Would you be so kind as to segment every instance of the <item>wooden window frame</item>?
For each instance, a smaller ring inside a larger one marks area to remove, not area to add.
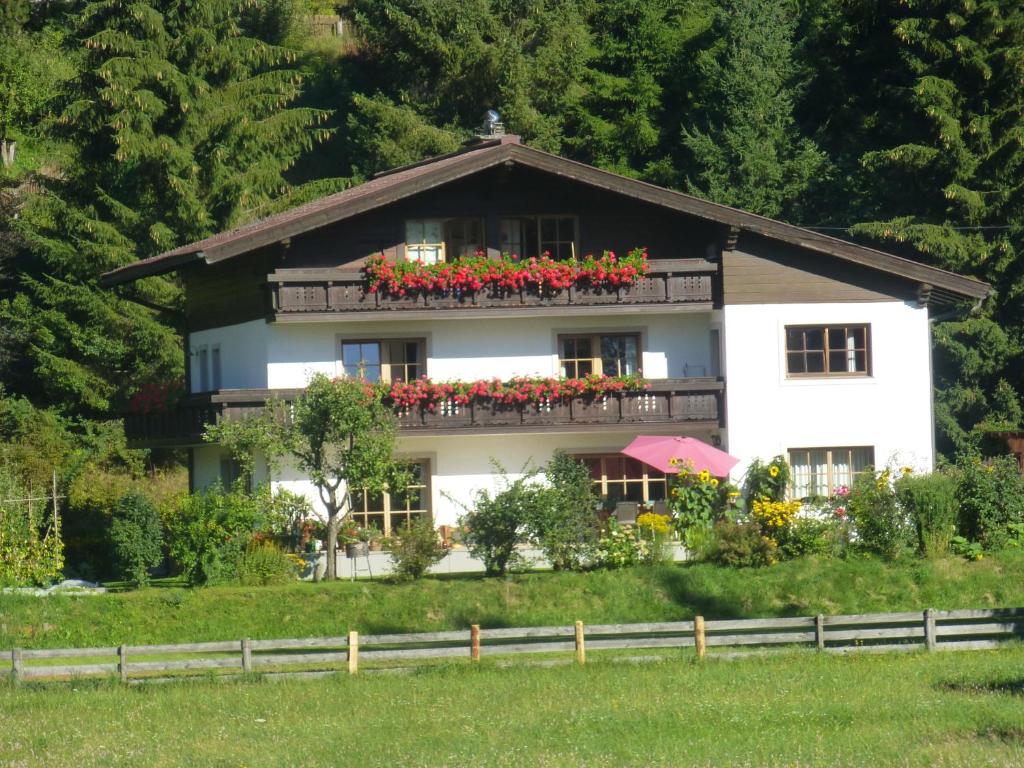
[[[796,379],[819,378],[867,378],[872,376],[872,336],[870,323],[826,323],[822,324],[805,324],[785,325],[783,333],[784,361],[787,378]],[[853,348],[854,353],[864,351],[865,371],[830,371],[830,357],[832,352],[849,352],[848,348],[844,347],[840,350],[834,350],[829,347],[829,328],[843,328],[847,334],[854,329],[864,329],[864,348]],[[824,359],[823,364],[824,370],[817,372],[791,372],[790,367],[790,354],[803,354],[805,369],[807,360],[806,331],[821,330],[823,339],[823,346],[821,353]],[[791,331],[799,331],[803,333],[804,345],[802,349],[789,350],[789,335]]]
[[[357,490],[353,495],[359,494],[358,498],[353,498],[352,520],[364,528],[369,522],[370,516],[382,516],[384,527],[383,534],[390,537],[395,531],[393,516],[407,523],[414,516],[424,516],[433,521],[433,511],[431,507],[431,458],[414,457],[407,459],[410,463],[422,465],[421,483],[408,486],[420,489],[421,509],[409,510],[407,501],[404,508],[399,508],[403,504],[396,499],[393,507],[391,494],[387,492],[382,493],[381,510],[369,510],[369,494],[364,490]]]
[[[607,462],[611,460],[629,459],[620,453],[581,453],[573,454],[574,458],[581,461],[588,460],[599,460],[601,468],[601,479],[590,478],[596,488],[603,503],[608,499],[608,489],[610,484],[620,484],[625,492],[628,483],[640,484],[642,490],[643,504],[649,504],[655,501],[668,501],[668,475],[638,461],[641,468],[641,478],[621,478],[609,476]],[[650,489],[652,484],[661,484],[664,488],[664,493],[660,499],[652,499]],[[653,476],[660,473],[661,477]]]
[[[339,336],[337,341],[338,363],[343,375],[345,375],[344,348],[345,344],[377,344],[379,349],[381,374],[380,382],[392,384],[394,380],[392,372],[393,367],[411,365],[407,363],[394,363],[391,359],[390,343],[414,343],[418,345],[420,354],[420,360],[417,364],[420,369],[418,378],[427,374],[426,338],[420,337],[388,337],[354,338]]]
[[[437,249],[439,254],[437,263],[447,262],[453,255],[449,253],[449,227],[455,222],[459,222],[464,226],[471,222],[477,226],[480,237],[480,248],[486,250],[486,222],[480,217],[420,217],[405,219],[404,224],[403,238],[406,261],[415,261],[419,259],[410,255],[412,251],[426,248]],[[410,243],[408,237],[409,225],[414,222],[436,222],[440,224],[441,236],[440,242],[434,243]],[[459,253],[453,256],[458,257]]]
[[[870,467],[874,465],[875,455],[875,447],[870,445],[850,446],[811,447],[791,448],[787,450],[787,456],[791,469],[791,476],[789,494],[796,499],[795,491],[796,491],[792,469],[795,463],[793,460],[794,454],[799,453],[806,454],[807,466],[811,466],[810,457],[811,452],[825,451],[826,455],[827,474],[826,481],[826,496],[831,495],[833,490],[837,487],[834,474],[835,461],[832,453],[846,451],[851,473],[850,481],[851,485],[856,475],[860,474],[866,470],[854,471],[853,466],[853,452],[862,450],[869,451],[869,460],[865,466]],[[809,496],[801,498],[812,498]]]
[[[583,333],[559,333],[556,340],[558,361],[557,366],[558,373],[562,376],[563,366],[563,361],[571,361],[575,367],[581,362],[589,359],[591,363],[591,372],[597,375],[624,375],[616,372],[610,372],[606,373],[603,369],[603,360],[601,354],[601,339],[607,337],[629,337],[635,339],[637,352],[636,373],[642,371],[643,349],[643,333],[636,331]],[[588,339],[591,345],[591,358],[569,358],[563,357],[563,342],[569,340],[579,340]]]
[[[565,243],[569,244],[571,253],[567,256],[561,257],[552,257],[560,260],[578,257],[580,253],[580,230],[579,217],[574,214],[546,214],[542,215],[499,215],[499,227],[501,221],[516,221],[520,222],[527,221],[533,222],[536,232],[536,237],[532,244],[536,251],[536,256],[541,256],[544,251],[542,243],[546,242]],[[544,241],[542,234],[543,221],[552,220],[556,222],[567,219],[573,222],[573,236],[571,240]],[[514,254],[520,258],[529,258],[529,253]]]

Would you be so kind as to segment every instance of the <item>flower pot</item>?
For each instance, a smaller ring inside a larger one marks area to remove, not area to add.
[[[368,556],[369,550],[369,546],[367,542],[355,542],[345,544],[346,556],[347,558],[352,559],[359,557],[364,557]]]

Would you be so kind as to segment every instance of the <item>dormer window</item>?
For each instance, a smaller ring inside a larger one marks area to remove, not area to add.
[[[451,218],[449,219],[415,219],[406,221],[406,260],[411,261],[417,260],[427,264],[433,264],[475,253],[483,248],[483,228],[481,220],[470,218]]]

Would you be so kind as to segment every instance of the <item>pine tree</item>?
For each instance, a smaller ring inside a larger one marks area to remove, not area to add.
[[[126,6],[118,0],[89,3],[73,17],[87,52],[81,76],[73,84],[63,116],[63,136],[76,153],[62,180],[50,182],[48,192],[28,204],[17,226],[28,247],[19,256],[17,294],[0,305],[0,322],[5,325],[8,360],[3,374],[13,391],[76,416],[101,416],[124,404],[129,393],[146,380],[165,380],[182,373],[180,345],[169,317],[97,287],[100,273],[244,221],[264,204],[289,189],[284,173],[321,135],[322,111],[287,107],[299,95],[300,77],[294,52],[250,35],[245,25],[256,25],[252,7],[233,0],[207,0],[186,4],[160,0]],[[126,289],[132,298],[175,310],[181,301],[173,281],[154,278]]]
[[[684,130],[684,142],[692,155],[691,190],[712,200],[776,218],[800,220],[809,190],[826,169],[826,158],[810,139],[801,136],[794,118],[794,101],[798,92],[797,69],[793,57],[793,38],[797,19],[786,3],[769,0],[728,0],[719,6],[710,34],[709,43],[698,59],[703,85],[697,93],[699,108]]]
[[[996,292],[980,316],[936,326],[937,417],[943,451],[975,448],[986,429],[1020,427],[1024,405],[1024,259],[1024,185],[1024,6],[1021,2],[932,0],[899,4],[862,1],[851,3],[824,3],[824,23],[814,34],[810,54],[821,63],[821,76],[809,95],[808,109],[823,128],[820,141],[834,154],[842,171],[832,197],[839,227],[858,222],[848,230],[856,237],[929,264],[977,276],[994,284]]]

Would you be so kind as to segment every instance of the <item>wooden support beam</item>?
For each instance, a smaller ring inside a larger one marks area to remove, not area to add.
[[[470,653],[472,661],[479,662],[480,658],[480,626],[476,624],[472,624],[470,630]]]
[[[575,651],[577,664],[582,665],[586,664],[586,657],[585,640],[584,625],[582,621],[577,620],[574,627],[575,641]]]
[[[703,616],[696,616],[694,620],[694,633],[696,653],[698,659],[703,659],[706,652],[705,621]]]
[[[359,638],[357,630],[348,632],[348,668],[349,674],[354,675],[358,673],[359,645]]]

